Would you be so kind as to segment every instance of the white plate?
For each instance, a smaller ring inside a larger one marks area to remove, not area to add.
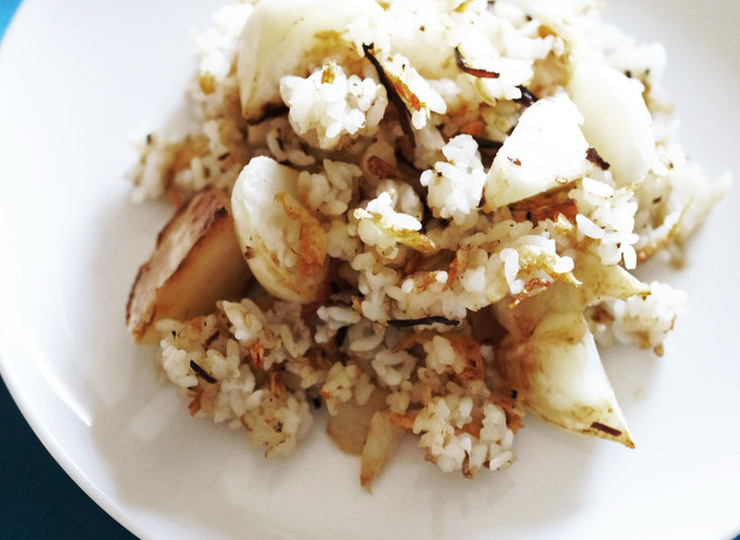
[[[317,424],[293,460],[268,462],[252,449],[245,435],[192,419],[172,388],[156,384],[149,352],[135,347],[124,331],[123,312],[128,290],[139,264],[147,257],[163,217],[154,206],[132,207],[123,174],[136,157],[125,141],[142,120],[159,126],[176,110],[192,66],[189,28],[208,26],[214,1],[85,2],[25,0],[0,49],[0,275],[0,349],[2,374],[29,423],[62,466],[98,503],[133,532],[145,538],[542,538],[728,538],[740,532],[740,357],[736,343],[740,279],[737,228],[740,186],[735,187],[691,244],[692,266],[663,277],[690,293],[693,309],[679,322],[662,359],[624,349],[606,356],[607,367],[637,442],[637,450],[561,433],[528,416],[515,444],[519,459],[507,472],[480,475],[473,482],[438,472],[409,441],[368,494],[358,486],[358,461],[334,450]],[[740,173],[737,128],[740,123],[740,44],[735,26],[740,17],[737,0],[694,2],[624,0],[614,3],[611,16],[642,38],[664,40],[670,54],[667,81],[682,120],[681,140],[713,176],[727,169]]]

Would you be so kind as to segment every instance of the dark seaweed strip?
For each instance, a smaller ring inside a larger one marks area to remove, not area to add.
[[[461,467],[461,471],[464,477],[470,479],[474,477],[470,469],[470,455],[466,450]]]
[[[454,48],[457,67],[463,72],[478,78],[491,79],[495,79],[500,77],[500,73],[480,68],[475,68],[468,65],[461,53],[458,46]]]
[[[503,144],[502,142],[476,136],[472,136],[478,145],[481,156],[481,160],[485,168],[488,169],[492,164],[493,160],[494,160]]]
[[[451,326],[456,326],[460,324],[460,321],[451,320],[441,316],[431,316],[415,319],[392,319],[387,321],[389,325],[399,328],[406,328],[415,326],[437,324],[435,323]]]
[[[603,159],[598,153],[595,148],[589,146],[586,156],[587,160],[596,165],[600,168],[605,171],[610,168],[610,164]]]
[[[207,382],[211,384],[214,384],[218,381],[213,377],[194,361],[191,360],[189,365],[193,371]]]
[[[598,422],[594,422],[590,425],[592,429],[596,429],[614,437],[618,437],[622,435],[621,431],[606,425],[602,424]]]
[[[496,141],[482,137],[476,136],[472,136],[480,148],[498,150],[503,146],[503,142],[499,141]]]
[[[381,83],[385,87],[389,100],[393,105],[397,112],[402,129],[404,134],[408,137],[413,149],[416,145],[415,140],[415,135],[410,120],[410,114],[406,106],[395,87],[389,79],[380,63],[374,55],[374,44],[367,45],[363,43],[362,45],[365,56],[375,68]]]
[[[346,339],[349,327],[347,326],[341,326],[337,331],[334,338],[335,347],[339,348],[343,345]]]
[[[520,98],[513,100],[515,102],[526,107],[528,107],[538,101],[538,99],[536,95],[526,87],[522,85],[516,87],[521,91],[522,95]]]
[[[204,341],[203,346],[204,348],[208,349],[220,336],[220,332],[221,331],[217,330],[212,334]]]

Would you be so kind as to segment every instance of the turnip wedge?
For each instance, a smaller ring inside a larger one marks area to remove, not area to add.
[[[157,321],[170,318],[184,320],[212,312],[218,300],[238,297],[246,288],[251,278],[251,274],[241,255],[234,231],[228,195],[220,189],[208,188],[198,193],[186,204],[179,209],[158,235],[156,247],[150,258],[140,269],[131,290],[126,310],[126,327],[138,343],[155,341],[158,335],[154,327]]]
[[[530,303],[526,301],[513,308],[502,319],[510,332],[497,350],[496,360],[506,384],[516,391],[517,398],[533,413],[547,422],[567,430],[619,442],[630,448],[634,447],[626,422],[604,369],[594,339],[583,314],[582,293],[575,286],[565,283],[557,283],[539,297],[536,311],[530,308]],[[542,304],[548,304],[548,309],[542,309]]]
[[[369,490],[371,483],[384,467],[387,462],[395,452],[405,432],[404,428],[393,422],[391,413],[384,411],[378,411],[372,417],[362,451],[360,480],[362,486]]]
[[[242,252],[256,279],[271,294],[284,300],[305,303],[313,302],[323,293],[329,262],[326,251],[326,235],[318,219],[300,202],[297,187],[298,172],[267,157],[255,157],[240,173],[232,193],[232,206],[234,214],[234,223]]]
[[[325,58],[339,54],[360,57],[353,43],[341,37],[349,23],[361,12],[381,11],[381,7],[371,0],[359,0],[352,2],[337,0],[270,0],[256,5],[242,31],[239,43],[237,70],[243,115],[249,122],[257,122],[273,111],[284,107],[279,91],[280,79],[285,75],[305,76],[321,64]]]
[[[484,190],[485,210],[491,211],[508,204],[523,200],[567,184],[583,176],[589,146],[580,129],[583,118],[574,104],[566,94],[562,93],[539,101],[524,112],[514,130],[497,153],[487,177]]]

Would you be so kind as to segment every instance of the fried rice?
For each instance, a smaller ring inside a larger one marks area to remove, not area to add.
[[[689,302],[685,294],[662,282],[641,283],[631,272],[650,258],[681,265],[685,243],[729,187],[729,176],[711,182],[678,144],[672,106],[661,85],[666,58],[661,45],[641,43],[606,22],[599,4],[588,0],[280,1],[265,0],[228,5],[215,14],[213,26],[194,36],[197,67],[186,94],[192,119],[186,132],[148,132],[136,140],[140,159],[130,172],[135,202],[168,197],[180,208],[208,188],[228,193],[241,250],[256,279],[247,295],[216,299],[209,310],[183,320],[164,318],[155,322],[158,367],[186,398],[191,414],[246,431],[267,457],[291,455],[318,415],[328,414],[329,434],[344,449],[362,455],[364,485],[368,485],[402,436],[415,436],[426,458],[444,471],[458,471],[471,478],[480,469],[503,469],[514,461],[514,436],[527,410],[566,429],[633,445],[601,369],[597,350],[618,341],[662,354],[664,341]],[[582,395],[559,394],[561,372],[587,362],[589,375]],[[608,400],[609,415],[575,419],[572,404],[593,404],[588,393]],[[373,453],[382,463],[373,470]]]

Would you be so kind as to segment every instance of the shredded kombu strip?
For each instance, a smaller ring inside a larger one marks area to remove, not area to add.
[[[426,317],[414,319],[392,319],[387,321],[389,325],[399,328],[404,328],[423,325],[440,324],[448,326],[456,326],[460,324],[460,322],[455,320],[451,320],[441,316],[429,316],[431,317]]]
[[[602,424],[598,422],[594,422],[591,424],[591,428],[596,429],[612,436],[617,437],[622,435],[621,431],[606,425]]]
[[[348,326],[341,326],[337,331],[334,338],[334,343],[337,348],[341,347],[346,339],[349,328]]]
[[[502,146],[503,142],[490,139],[478,136],[472,136],[480,148],[494,150],[498,151]]]
[[[595,148],[589,147],[587,151],[586,157],[589,162],[593,163],[603,170],[605,171],[610,168],[610,164],[603,159],[596,150]]]
[[[192,359],[189,364],[192,370],[207,382],[211,384],[214,384],[218,381],[213,377],[194,361]]]
[[[367,45],[363,43],[362,47],[365,56],[371,63],[376,70],[381,83],[385,87],[389,100],[393,105],[397,112],[403,132],[408,138],[413,150],[415,147],[415,137],[413,129],[411,125],[410,116],[407,108],[399,94],[396,88],[389,79],[382,66],[374,54],[374,44]]]
[[[471,67],[467,63],[459,49],[459,47],[454,47],[456,64],[459,69],[464,72],[475,77],[482,78],[495,79],[500,77],[500,73],[480,68]]]
[[[518,104],[528,107],[538,101],[537,96],[530,90],[526,87],[522,85],[518,85],[517,88],[521,91],[522,95],[521,97],[514,100],[513,101]]]
[[[203,343],[203,347],[207,349],[211,347],[211,346],[220,336],[220,332],[221,331],[217,330],[209,336]]]
[[[503,144],[503,142],[494,140],[479,136],[472,135],[473,138],[477,144],[481,155],[481,161],[486,169],[491,166],[499,151]]]

